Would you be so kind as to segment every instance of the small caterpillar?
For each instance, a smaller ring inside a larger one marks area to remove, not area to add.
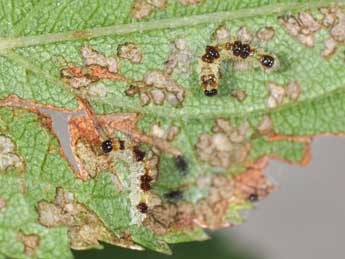
[[[253,48],[248,44],[238,40],[220,44],[210,45],[206,47],[205,52],[199,61],[200,73],[199,83],[204,92],[205,96],[213,96],[217,95],[218,91],[218,86],[220,74],[220,63],[225,60],[245,60],[251,57],[258,61],[261,66],[265,69],[271,69],[276,65],[276,60],[274,56],[270,54],[265,53],[261,50]]]
[[[129,207],[129,211],[132,224],[139,224],[144,220],[149,209],[156,205],[159,200],[151,191],[151,185],[155,180],[156,182],[157,174],[156,170],[159,159],[153,156],[148,157],[136,144],[129,141],[125,141],[117,138],[118,137],[109,138],[103,130],[99,130],[100,133],[105,140],[100,144],[100,149],[103,154],[108,155],[112,161],[123,161],[127,166],[128,172],[121,174],[119,170],[116,174],[123,188],[128,191],[128,196],[131,206]]]

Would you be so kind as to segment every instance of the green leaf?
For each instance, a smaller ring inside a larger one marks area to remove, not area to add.
[[[312,136],[322,134],[340,134],[345,132],[345,73],[344,69],[345,11],[343,1],[230,1],[206,0],[152,1],[148,0],[118,1],[0,1],[0,152],[0,181],[3,187],[0,191],[0,255],[12,258],[72,258],[70,248],[79,250],[102,247],[101,242],[139,250],[146,248],[169,254],[169,244],[208,239],[204,228],[217,228],[244,222],[241,211],[252,208],[252,203],[265,197],[275,188],[263,174],[269,156],[293,163],[305,164],[309,159],[309,146]],[[236,57],[234,50],[234,41],[250,44],[250,57]],[[219,55],[210,63],[203,57],[207,46],[213,46]],[[217,96],[205,96],[204,91],[217,87]],[[274,60],[274,67],[264,66],[263,58]],[[112,150],[104,149],[106,139],[111,141]]]

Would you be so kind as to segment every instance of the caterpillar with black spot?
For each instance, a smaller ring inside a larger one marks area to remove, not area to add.
[[[157,175],[158,158],[150,153],[147,157],[145,152],[141,151],[138,146],[130,141],[124,141],[117,138],[108,138],[100,144],[102,152],[110,157],[112,161],[123,161],[127,166],[128,172],[124,173],[116,172],[119,181],[123,189],[128,191],[128,198],[130,203],[129,212],[131,220],[131,224],[141,224],[146,217],[148,210],[156,205],[160,202],[159,197],[151,192],[151,184],[156,181]]]
[[[230,41],[220,44],[215,44],[206,46],[205,52],[202,56],[199,61],[199,65],[200,73],[199,83],[204,92],[205,96],[213,96],[217,95],[218,91],[218,87],[220,75],[220,65],[222,61],[231,60],[245,60],[249,58],[253,58],[255,60],[260,64],[263,69],[268,70],[272,70],[276,65],[277,61],[274,55],[266,53],[262,50],[253,48],[247,43],[245,43],[239,40]]]

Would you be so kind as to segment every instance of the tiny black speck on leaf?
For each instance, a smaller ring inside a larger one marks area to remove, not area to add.
[[[179,190],[173,190],[175,191],[171,191],[164,194],[164,197],[169,200],[176,201],[174,202],[181,200],[183,197],[183,192]]]
[[[248,200],[252,202],[257,202],[259,199],[258,195],[256,193],[252,193],[254,194],[249,195]]]
[[[177,156],[175,159],[175,164],[177,168],[181,173],[186,174],[188,170],[188,166],[187,162],[183,156]]]

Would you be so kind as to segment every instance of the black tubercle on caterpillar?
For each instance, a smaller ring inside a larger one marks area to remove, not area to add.
[[[244,60],[242,61],[249,59],[259,63],[262,68],[266,70],[270,70],[275,67],[276,63],[277,63],[274,56],[266,53],[263,50],[254,48],[250,44],[243,42],[239,40],[230,41],[220,44],[215,44],[207,46],[204,53],[199,61],[199,66],[200,72],[199,83],[204,92],[205,96],[211,97],[217,95],[218,91],[218,87],[220,74],[220,65],[222,61],[231,60],[229,61]]]
[[[113,145],[111,140],[109,139],[104,141],[103,141],[101,145],[102,151],[105,153],[110,153],[113,149]]]
[[[147,213],[148,209],[148,207],[146,203],[145,202],[141,202],[137,205],[137,209],[142,213]]]

